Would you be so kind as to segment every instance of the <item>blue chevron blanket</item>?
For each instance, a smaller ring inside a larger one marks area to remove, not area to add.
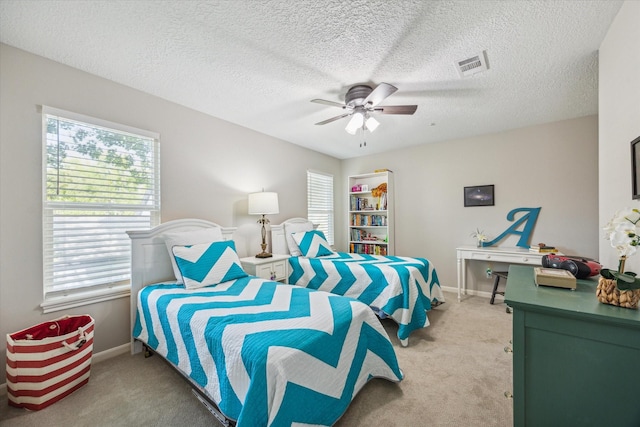
[[[249,276],[216,285],[195,289],[187,289],[182,285],[159,284],[145,287],[138,293],[138,313],[132,336],[148,345],[201,386],[229,419],[237,420],[237,427],[309,425],[332,426],[344,412],[358,391],[372,378],[377,377],[399,382],[402,378],[394,350],[383,328],[369,307],[353,299]]]
[[[432,303],[439,304],[445,301],[436,272],[432,264],[423,258],[372,255],[337,252],[331,255],[316,258],[294,257],[289,258],[291,268],[289,283],[300,286],[352,297],[365,303],[384,316],[389,316],[399,325],[397,334],[403,345],[407,345],[409,336],[414,330],[428,326],[429,322],[426,312],[431,309]]]

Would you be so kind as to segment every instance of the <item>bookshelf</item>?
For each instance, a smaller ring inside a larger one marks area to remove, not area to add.
[[[394,228],[393,205],[393,172],[389,171],[371,173],[348,176],[348,217],[347,221],[348,227],[348,251],[352,253],[362,253],[376,255],[394,255]],[[385,182],[388,190],[380,196],[375,189]]]

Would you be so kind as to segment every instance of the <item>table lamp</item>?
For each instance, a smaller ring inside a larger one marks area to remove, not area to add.
[[[263,251],[255,256],[258,258],[265,258],[272,257],[272,253],[266,252],[267,243],[266,245],[266,231],[265,224],[269,223],[269,220],[264,216],[268,214],[279,214],[278,195],[274,192],[266,192],[261,192],[248,194],[248,213],[251,215],[262,215],[262,218],[257,221],[257,222],[262,224],[261,233],[262,241],[261,246]]]

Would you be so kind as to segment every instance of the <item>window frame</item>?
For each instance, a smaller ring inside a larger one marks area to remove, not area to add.
[[[43,226],[42,230],[43,272],[43,301],[40,305],[44,313],[47,313],[119,298],[129,297],[131,290],[130,280],[131,274],[129,265],[128,278],[117,282],[80,286],[69,289],[53,289],[54,260],[49,261],[54,254],[54,230],[53,221],[61,215],[53,211],[63,212],[68,210],[95,212],[101,222],[110,211],[148,212],[148,226],[153,227],[160,224],[160,137],[159,133],[149,131],[43,105],[41,109],[42,119],[42,210]],[[87,203],[49,200],[47,188],[48,168],[48,119],[56,117],[63,121],[77,122],[88,127],[141,138],[151,141],[152,176],[151,181],[152,204],[144,207],[134,205],[127,207],[109,202],[102,203],[94,202]],[[76,217],[83,218],[88,216],[76,212]],[[126,217],[117,215],[113,218]],[[91,267],[95,268],[95,263]]]
[[[307,170],[307,219],[317,225],[317,229],[323,231],[329,244],[333,247],[335,243],[335,183],[334,176],[331,174],[314,170]],[[315,179],[320,181],[321,177],[328,178],[331,180],[331,185],[325,188],[330,189],[330,194],[325,194],[324,196],[327,202],[330,202],[330,208],[324,209],[318,207],[314,208],[311,206],[312,202],[311,195],[311,180]],[[321,222],[314,221],[314,215],[326,215],[327,222],[326,226]]]

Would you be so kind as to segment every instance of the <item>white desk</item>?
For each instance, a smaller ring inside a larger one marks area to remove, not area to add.
[[[458,301],[460,301],[462,293],[466,294],[466,264],[467,260],[472,260],[490,262],[498,262],[514,264],[541,265],[542,258],[545,254],[531,252],[527,249],[516,247],[486,247],[464,246],[457,248],[457,283]]]

